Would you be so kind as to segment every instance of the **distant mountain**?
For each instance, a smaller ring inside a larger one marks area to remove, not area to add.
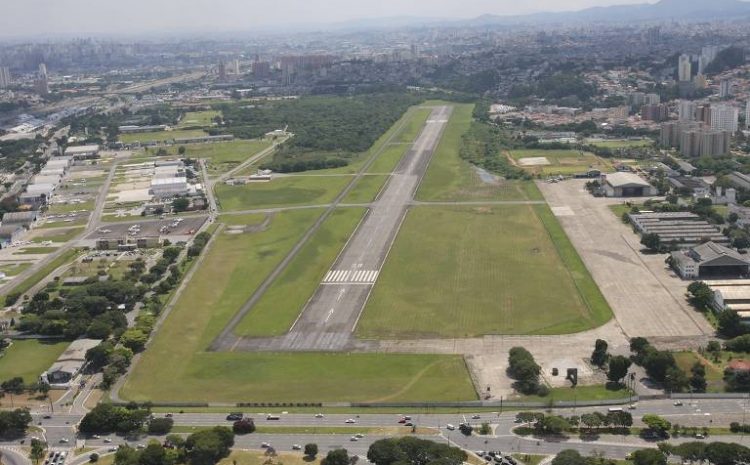
[[[484,15],[467,22],[474,25],[505,24],[535,22],[581,22],[612,21],[623,22],[679,19],[684,20],[702,20],[740,17],[750,15],[750,2],[738,0],[662,0],[653,4],[643,4],[621,5],[606,7],[594,7],[582,10],[570,12],[551,12],[512,16]]]

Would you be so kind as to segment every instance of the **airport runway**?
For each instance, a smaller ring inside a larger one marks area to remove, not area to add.
[[[451,107],[443,106],[434,109],[412,147],[402,159],[384,189],[354,233],[289,332],[284,336],[272,338],[245,338],[227,334],[221,345],[223,350],[257,351],[339,351],[359,347],[368,343],[356,341],[352,336],[354,329],[416,191],[450,116]]]

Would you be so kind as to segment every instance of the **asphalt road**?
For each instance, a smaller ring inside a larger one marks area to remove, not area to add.
[[[419,183],[425,172],[451,113],[451,107],[441,106],[433,110],[422,131],[390,177],[387,184],[362,221],[287,335],[275,338],[234,338],[230,344],[223,344],[233,350],[254,351],[339,351],[349,349],[354,345],[360,346],[367,343],[355,341],[352,335],[357,322],[398,231]]]

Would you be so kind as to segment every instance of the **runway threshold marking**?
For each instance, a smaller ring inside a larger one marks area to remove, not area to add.
[[[371,284],[375,283],[379,274],[379,270],[366,270],[357,269],[353,270],[331,270],[327,272],[323,280],[323,284]]]

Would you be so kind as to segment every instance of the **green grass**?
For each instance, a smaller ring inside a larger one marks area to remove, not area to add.
[[[60,214],[69,213],[75,211],[79,211],[83,210],[90,211],[94,208],[94,200],[84,202],[75,204],[62,204],[58,203],[50,206],[48,212],[50,214]]]
[[[69,342],[45,342],[34,339],[26,340],[14,340],[12,346],[6,350],[0,360],[0,380],[6,380],[15,377],[22,377],[26,383],[32,383],[37,381],[42,372],[48,369],[65,349],[69,344]]]
[[[462,357],[422,355],[296,353],[292,354],[209,352],[204,350],[266,276],[279,262],[319,214],[320,210],[302,210],[276,214],[265,231],[253,234],[220,234],[149,347],[135,367],[120,393],[124,398],[136,400],[231,402],[250,401],[306,402],[383,400],[460,400],[475,399],[475,394]],[[246,224],[259,224],[264,216],[255,215],[243,217]],[[234,225],[244,224],[240,216],[227,217]]]
[[[59,247],[27,247],[15,252],[15,254],[20,255],[45,254],[49,254],[59,249]]]
[[[692,366],[697,362],[701,362],[705,366],[707,386],[707,392],[725,392],[725,385],[723,379],[723,368],[722,364],[716,364],[704,357],[694,352],[673,352],[678,367],[690,376]]]
[[[551,388],[549,395],[543,397],[535,396],[520,396],[511,400],[533,402],[550,402],[567,401],[571,402],[576,401],[592,401],[611,400],[626,399],[630,396],[627,389],[621,389],[611,390],[603,385],[591,385],[587,386],[578,386],[574,389],[570,387],[561,387]]]
[[[611,162],[588,152],[580,152],[576,150],[547,150],[536,149],[532,150],[515,150],[509,153],[514,160],[519,160],[523,158],[545,157],[550,163],[549,165],[537,166],[523,166],[522,168],[531,173],[541,175],[569,175],[586,171],[590,169],[597,169],[603,172],[612,171],[613,168]]]
[[[231,170],[254,155],[264,150],[270,146],[272,142],[271,140],[238,140],[197,144],[190,144],[184,145],[185,149],[185,157],[195,159],[200,158],[208,160],[207,167],[210,176],[215,176]],[[168,153],[177,155],[179,147],[173,147],[168,148]]]
[[[537,465],[548,456],[542,455],[527,454],[519,453],[516,454],[512,454],[513,457],[518,460],[521,464],[526,465]]]
[[[238,211],[261,208],[300,205],[313,205],[330,203],[353,178],[346,176],[288,176],[286,177],[275,177],[271,182],[260,182],[237,186],[222,184],[216,185],[216,192],[222,211]]]
[[[44,232],[36,234],[32,241],[36,243],[48,241],[56,243],[62,243],[71,240],[83,232],[83,227],[74,227],[65,229],[44,231]]]
[[[33,263],[17,263],[4,265],[0,266],[0,272],[4,273],[7,277],[15,276],[21,273],[30,267]]]
[[[46,222],[42,225],[37,227],[37,229],[49,229],[64,228],[68,228],[76,226],[81,226],[87,224],[88,220],[88,214],[84,215],[79,215],[78,217],[71,219],[74,221],[68,221],[60,219],[55,219],[50,222]]]
[[[68,249],[45,266],[40,269],[25,280],[17,285],[11,288],[10,291],[3,294],[2,300],[4,304],[4,296],[11,292],[24,293],[39,282],[48,275],[61,266],[70,262],[78,255],[78,249]]]
[[[178,138],[183,138],[202,137],[208,135],[204,130],[173,130],[171,131],[141,132],[125,134],[121,134],[119,137],[119,141],[128,144],[136,142],[162,142]]]
[[[343,200],[342,203],[368,203],[373,202],[389,177],[389,175],[366,175],[361,178]]]
[[[628,148],[643,147],[652,145],[653,141],[648,139],[642,140],[626,140],[611,140],[601,141],[587,140],[586,143],[598,147],[614,149],[623,148]]]
[[[177,127],[179,128],[190,127],[198,127],[196,126],[205,127],[210,126],[214,124],[213,119],[221,113],[217,111],[197,111],[195,112],[187,112],[180,121]]]
[[[366,338],[472,337],[487,334],[557,334],[578,332],[603,324],[612,316],[609,307],[551,213],[546,206],[507,205],[503,206],[468,208],[450,207],[415,207],[410,210],[370,298],[357,330],[359,335]]]
[[[541,194],[534,188],[529,187],[530,181],[515,181],[503,180],[496,184],[485,183],[480,178],[474,166],[459,157],[459,152],[462,135],[468,130],[472,120],[473,105],[454,105],[453,112],[418,190],[416,196],[417,200],[428,201],[508,200],[542,200]]]
[[[283,335],[288,331],[307,301],[313,294],[361,219],[365,209],[355,208],[336,209],[322,225],[293,261],[284,271],[236,328],[236,333],[245,336],[270,336]]]

